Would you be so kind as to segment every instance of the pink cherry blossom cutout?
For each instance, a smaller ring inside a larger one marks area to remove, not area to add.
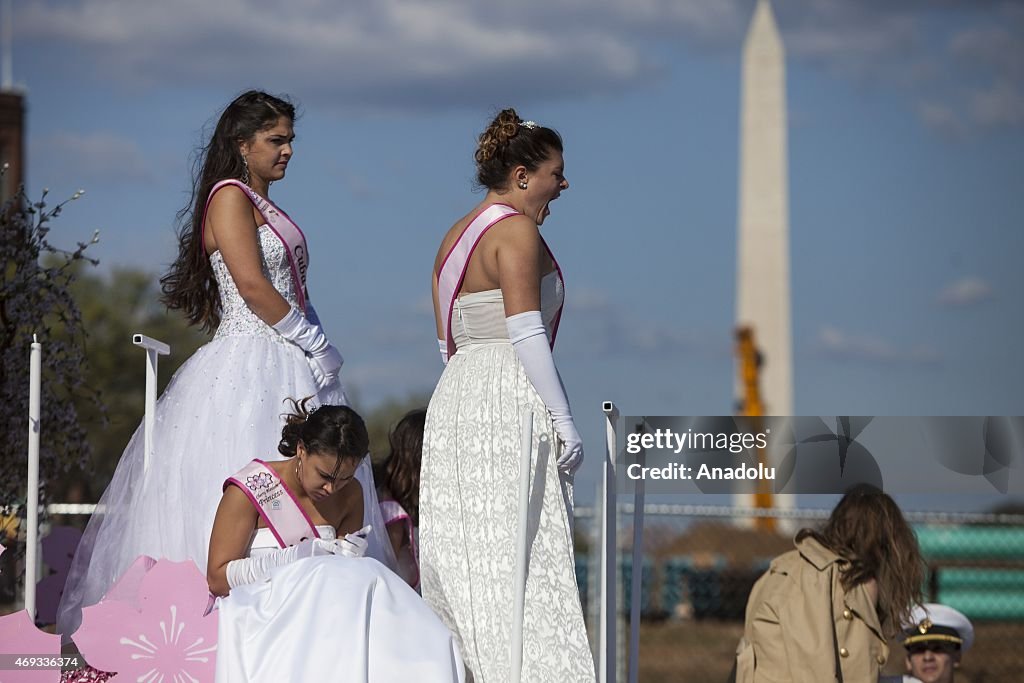
[[[176,682],[193,683],[213,681],[215,670],[218,613],[206,615],[209,599],[207,583],[192,561],[178,562],[139,557],[99,604],[83,609],[82,625],[72,638],[87,661],[96,668],[117,673],[119,678],[146,683]]]
[[[58,657],[60,653],[60,636],[43,632],[37,629],[25,609],[15,613],[0,617],[0,654],[15,654]],[[51,668],[39,670],[15,669],[0,670],[0,683],[58,683],[60,676],[60,668]]]

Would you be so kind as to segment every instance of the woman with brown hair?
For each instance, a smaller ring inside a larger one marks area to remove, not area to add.
[[[389,435],[390,452],[387,458],[374,469],[374,477],[378,487],[378,494],[382,515],[397,562],[397,572],[409,585],[418,590],[420,585],[418,532],[419,520],[420,473],[426,410],[419,408],[410,411],[401,419]]]
[[[736,682],[740,683],[785,681],[793,683],[822,683],[830,680],[845,683],[876,683],[882,666],[889,658],[887,640],[900,632],[914,605],[920,603],[924,565],[914,533],[891,497],[871,485],[856,485],[844,495],[821,530],[802,529],[795,538],[796,549],[776,558],[754,587],[747,604],[744,634],[737,651]]]
[[[538,229],[550,214],[550,204],[570,186],[565,176],[562,140],[554,130],[519,117],[513,108],[500,112],[480,137],[476,155],[478,183],[487,190],[482,201],[446,231],[434,263],[433,294],[439,347],[447,365],[429,402],[423,448],[420,497],[422,594],[460,640],[468,671],[477,683],[503,683],[510,680],[513,633],[514,576],[520,470],[521,415],[533,414],[528,562],[522,632],[522,680],[589,683],[595,676],[575,578],[571,528],[572,474],[583,458],[583,447],[551,354],[563,302],[562,274]]]
[[[213,332],[213,338],[181,366],[157,403],[151,453],[147,459],[141,427],[125,450],[76,553],[58,616],[59,630],[68,635],[76,628],[80,607],[94,604],[138,556],[193,561],[205,571],[206,551],[220,494],[220,482],[254,456],[277,457],[262,450],[276,441],[282,425],[281,406],[287,396],[316,396],[315,403],[343,404],[347,402],[339,377],[343,357],[329,341],[312,306],[305,281],[311,255],[303,231],[268,197],[272,183],[283,180],[293,160],[295,107],[285,98],[250,90],[236,97],[223,111],[197,160],[190,203],[179,213],[179,254],[161,281],[166,305],[181,312],[192,324]],[[371,553],[394,566],[382,523],[371,544]],[[377,506],[369,465],[361,467],[369,521]]]

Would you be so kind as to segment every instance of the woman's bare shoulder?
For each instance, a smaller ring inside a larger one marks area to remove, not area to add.
[[[209,210],[213,211],[216,209],[222,211],[227,211],[243,209],[248,211],[251,210],[251,202],[248,196],[242,188],[233,184],[228,184],[217,189],[209,198]]]

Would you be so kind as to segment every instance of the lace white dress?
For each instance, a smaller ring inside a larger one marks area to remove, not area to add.
[[[216,683],[250,683],[254,681],[334,681],[350,683],[460,683],[464,680],[461,656],[450,632],[424,602],[402,579],[373,559],[324,556],[300,560],[274,570],[262,581],[233,589],[229,595],[217,601],[219,613]],[[249,555],[276,551],[279,547],[269,529],[256,530]],[[332,526],[317,526],[321,538],[330,539],[336,537]]]
[[[340,381],[319,392],[303,351],[280,335],[251,311],[240,295],[219,251],[209,258],[219,287],[222,319],[213,338],[180,367],[157,402],[151,458],[147,472],[144,468],[144,433],[141,424],[130,441],[80,543],[70,571],[58,614],[58,630],[68,636],[80,623],[80,608],[96,603],[121,574],[140,554],[179,561],[190,559],[205,573],[209,539],[223,481],[255,457],[271,460],[280,459],[276,449],[288,404],[285,399],[317,396],[317,403],[342,404],[347,402]],[[263,275],[290,304],[297,305],[295,286],[285,248],[266,224],[257,229]],[[368,457],[358,472],[364,494],[368,520],[380,519]],[[373,547],[390,555],[390,547],[377,542]]]
[[[594,682],[594,664],[586,633],[575,575],[570,517],[572,489],[571,478],[556,469],[559,446],[549,414],[518,359],[507,334],[503,301],[500,289],[463,295],[455,301],[451,331],[458,350],[448,363],[429,403],[422,456],[420,510],[420,558],[423,596],[458,638],[469,679],[479,683],[505,683],[509,680],[520,451],[520,414],[527,409],[534,414],[532,471],[528,523],[529,558],[523,631],[522,681]],[[563,296],[561,279],[553,272],[541,281],[542,318],[549,332]]]

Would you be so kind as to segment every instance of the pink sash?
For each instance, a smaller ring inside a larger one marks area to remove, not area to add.
[[[308,249],[303,232],[288,216],[284,211],[240,181],[233,179],[226,179],[220,181],[213,186],[203,211],[202,232],[202,247],[205,254],[205,216],[213,196],[221,189],[229,185],[237,186],[243,191],[260,213],[267,225],[283,244],[286,250],[296,291],[299,308],[305,313],[306,307],[306,276],[309,264]]]
[[[492,204],[480,212],[468,225],[451,248],[442,263],[438,276],[438,300],[440,310],[444,316],[444,327],[449,358],[457,351],[452,338],[451,325],[455,300],[463,284],[469,262],[481,238],[493,226],[512,215],[520,215],[513,207],[503,204]],[[561,307],[554,319],[551,342],[553,349],[561,314]],[[550,256],[561,279],[561,270],[546,242],[541,238],[542,243]]]
[[[397,501],[389,499],[378,501],[386,527],[396,522],[402,524],[409,542],[409,556],[403,558],[404,552],[396,558],[398,562],[397,573],[414,589],[419,590],[420,580],[418,549],[415,533],[411,518],[402,506]]]
[[[223,488],[233,484],[239,488],[251,501],[282,548],[289,547],[311,537],[320,538],[316,528],[306,513],[300,506],[292,493],[272,469],[263,461],[257,459],[252,461],[237,473],[225,481]]]

